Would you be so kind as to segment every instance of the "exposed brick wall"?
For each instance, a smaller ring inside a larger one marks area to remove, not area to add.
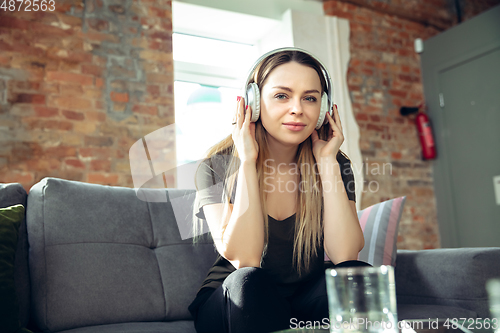
[[[491,8],[500,4],[500,0],[461,0],[459,1],[462,14],[462,21],[469,19]]]
[[[420,56],[414,52],[414,40],[418,38],[427,39],[457,24],[457,20],[454,1],[443,0],[407,1],[342,0],[342,1],[330,0],[324,2],[325,14],[349,19],[350,23],[350,49],[351,57],[347,77],[353,109],[361,132],[360,142],[366,183],[378,184],[378,190],[369,191],[366,187],[363,197],[362,208],[385,200],[406,195],[407,199],[399,228],[398,249],[427,249],[440,247],[435,198],[433,188],[432,161],[423,161],[421,157],[421,149],[413,116],[401,116],[399,110],[401,106],[417,106],[424,100],[420,66]],[[490,8],[500,1],[468,1],[460,0],[463,21]]]
[[[133,186],[130,169],[128,151],[134,142],[151,132],[174,122],[173,93],[172,23],[171,1],[135,0],[56,0],[55,11],[27,12],[23,10],[14,12],[0,10],[0,182],[20,182],[27,189],[46,176],[110,185]],[[164,138],[172,141],[171,150],[165,152],[166,158],[175,158],[175,138]],[[168,184],[173,184],[174,179],[168,179]]]

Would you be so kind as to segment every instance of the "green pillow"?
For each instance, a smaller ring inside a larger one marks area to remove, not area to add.
[[[11,333],[26,333],[31,331],[21,327],[19,316],[19,306],[16,295],[14,277],[14,268],[15,256],[18,240],[18,231],[25,214],[25,209],[23,205],[19,204],[5,208],[0,208],[0,325],[2,332]]]

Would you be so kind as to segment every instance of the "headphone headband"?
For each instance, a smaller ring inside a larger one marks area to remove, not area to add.
[[[329,73],[325,65],[320,61],[318,57],[307,51],[303,49],[294,47],[283,47],[270,51],[259,57],[250,70],[247,77],[245,84],[245,90],[248,85],[253,73],[258,65],[267,57],[276,53],[287,51],[296,51],[304,53],[308,55],[314,59],[320,64],[323,75],[326,82],[327,87],[327,91],[326,91],[328,99],[328,111],[329,113],[333,106],[333,98],[332,100],[333,90],[331,80]]]

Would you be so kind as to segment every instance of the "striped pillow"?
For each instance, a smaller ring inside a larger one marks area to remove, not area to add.
[[[365,238],[365,244],[363,249],[358,256],[358,260],[366,262],[374,266],[387,265],[395,266],[396,259],[398,227],[406,198],[406,196],[397,198],[378,203],[363,210],[357,212],[359,221]],[[325,261],[329,260],[325,252]]]
[[[365,239],[365,245],[362,251],[359,253],[358,260],[367,262],[374,266],[387,265],[395,266],[396,259],[398,227],[406,198],[406,196],[404,196],[376,204],[358,212],[358,217]]]

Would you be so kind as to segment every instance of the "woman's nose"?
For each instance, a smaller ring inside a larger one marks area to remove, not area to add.
[[[302,107],[301,100],[299,99],[291,99],[291,102],[290,111],[294,113],[302,113]]]

